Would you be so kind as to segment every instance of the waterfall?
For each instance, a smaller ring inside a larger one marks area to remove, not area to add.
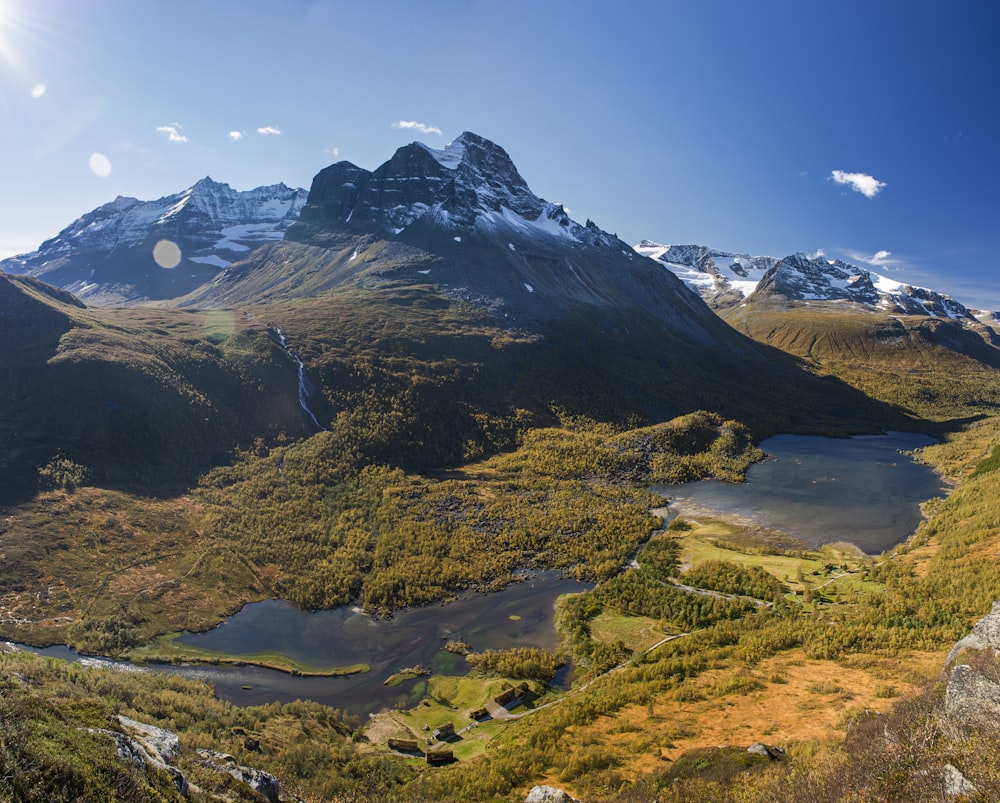
[[[296,362],[298,371],[298,399],[300,406],[320,431],[328,431],[320,423],[308,404],[308,399],[311,394],[311,386],[305,372],[305,366],[298,354],[290,350],[284,334],[280,328],[272,327],[281,346]]]

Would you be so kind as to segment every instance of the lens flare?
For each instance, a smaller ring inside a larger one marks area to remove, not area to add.
[[[155,261],[161,268],[168,269],[173,269],[180,263],[182,255],[180,249],[177,244],[170,240],[164,239],[156,243],[153,250],[153,257]]]
[[[105,178],[109,176],[112,171],[111,163],[107,156],[98,152],[94,152],[89,159],[89,166],[91,171],[97,176],[101,178]]]
[[[31,90],[31,96],[36,99],[41,98],[46,92],[47,88],[44,83],[36,83]]]

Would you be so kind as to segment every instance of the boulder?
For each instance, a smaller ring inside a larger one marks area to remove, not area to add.
[[[198,750],[197,752],[202,761],[203,765],[219,772],[225,772],[235,779],[244,783],[273,803],[278,803],[280,788],[279,781],[274,775],[252,767],[240,766],[233,756],[209,750]]]
[[[990,613],[977,622],[969,634],[954,645],[946,660],[946,666],[950,666],[945,696],[943,716],[944,722],[959,736],[976,727],[995,727],[1000,720],[1000,679],[990,667],[1000,650],[1000,602],[994,602]],[[963,662],[952,665],[956,658],[965,658]]]
[[[168,763],[176,758],[180,751],[178,739],[176,734],[123,717],[118,718],[130,733],[105,729],[88,729],[92,732],[107,734],[116,744],[118,754],[123,760],[131,763],[140,771],[149,766],[162,770],[171,776],[178,791],[186,796],[190,788],[186,778],[180,770]],[[134,734],[146,734],[141,736]]]
[[[785,757],[785,750],[780,747],[767,745],[759,742],[753,744],[747,749],[747,753],[754,755],[759,755],[770,760],[778,760]]]
[[[572,797],[562,790],[557,788],[545,785],[532,787],[524,803],[581,803],[578,800]]]

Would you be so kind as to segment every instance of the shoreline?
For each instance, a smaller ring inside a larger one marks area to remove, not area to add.
[[[135,665],[157,664],[168,665],[252,666],[284,673],[294,677],[338,677],[370,672],[370,665],[363,663],[338,667],[317,667],[295,659],[282,653],[272,652],[245,654],[235,654],[221,653],[181,644],[176,641],[183,634],[174,633],[161,636],[148,645],[134,649],[123,655],[124,659]]]

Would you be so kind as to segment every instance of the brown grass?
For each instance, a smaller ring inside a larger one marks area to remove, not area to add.
[[[807,659],[801,651],[793,650],[762,662],[752,669],[744,666],[710,670],[685,685],[684,696],[705,698],[682,701],[662,697],[651,705],[626,707],[612,717],[602,717],[587,726],[571,728],[573,741],[581,743],[596,740],[619,747],[620,755],[631,756],[625,763],[624,773],[633,779],[662,769],[662,761],[674,760],[687,750],[727,745],[744,747],[759,741],[781,746],[797,743],[841,742],[850,717],[867,709],[888,710],[894,697],[908,694],[941,670],[942,655],[935,653],[911,653],[892,660],[867,657],[839,662]],[[731,688],[756,685],[761,688],[744,693],[734,692],[717,694]]]

